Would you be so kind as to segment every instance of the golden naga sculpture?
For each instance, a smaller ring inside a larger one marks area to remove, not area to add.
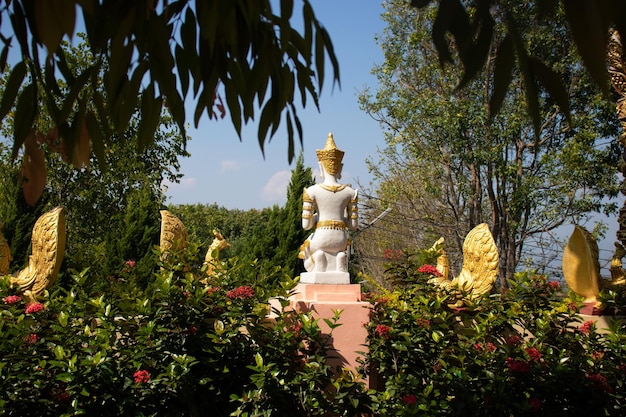
[[[218,230],[213,230],[212,232],[214,236],[212,243],[209,247],[205,256],[204,265],[206,265],[206,275],[210,276],[214,275],[216,266],[219,259],[219,255],[222,250],[231,246],[225,239],[222,234],[217,231]]]
[[[27,303],[34,303],[40,295],[56,281],[64,255],[66,240],[65,215],[63,208],[59,207],[44,214],[38,219],[33,228],[31,242],[32,250],[27,267],[18,272],[11,280],[11,284],[18,287]]]
[[[7,275],[9,271],[9,266],[12,259],[10,248],[8,243],[1,231],[0,232],[0,275]]]
[[[621,265],[621,258],[626,252],[621,244],[616,243],[616,252],[611,263],[611,280],[602,278],[600,274],[600,265],[598,259],[598,246],[594,236],[581,226],[576,225],[564,251],[562,263],[563,275],[571,290],[577,294],[584,297],[584,303],[593,304],[597,307],[602,308],[597,299],[602,290],[626,285],[626,276]]]
[[[448,306],[453,307],[461,307],[465,304],[471,304],[472,300],[490,292],[497,278],[499,263],[498,251],[495,242],[487,224],[482,223],[470,231],[466,237],[463,246],[463,264],[459,276],[451,280],[449,278],[450,269],[447,256],[443,247],[444,239],[440,238],[433,247],[439,254],[436,267],[442,276],[433,278],[429,282],[445,289],[459,292],[457,300]]]
[[[180,219],[167,210],[160,210],[161,218],[160,243],[161,256],[161,260],[165,260],[167,256],[170,252],[178,252],[187,248],[188,242],[188,234],[184,225]]]

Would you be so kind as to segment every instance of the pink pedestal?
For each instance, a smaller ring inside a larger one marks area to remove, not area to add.
[[[356,373],[359,366],[358,359],[362,356],[359,352],[367,352],[366,340],[367,332],[365,326],[369,321],[370,303],[361,301],[361,288],[359,284],[300,284],[296,288],[296,293],[290,298],[292,307],[295,311],[312,314],[315,319],[319,319],[319,326],[324,334],[330,334],[330,329],[323,319],[333,319],[335,311],[342,310],[338,321],[341,325],[333,330],[330,342],[331,347],[328,358],[329,365],[333,367],[348,368]]]

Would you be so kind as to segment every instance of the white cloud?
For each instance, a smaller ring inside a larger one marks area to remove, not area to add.
[[[240,168],[241,164],[239,161],[233,160],[225,160],[221,162],[220,169],[220,173],[224,173],[236,171]]]
[[[287,170],[277,172],[270,178],[262,189],[261,196],[264,201],[275,203],[285,201],[288,186],[291,179],[291,172]]]

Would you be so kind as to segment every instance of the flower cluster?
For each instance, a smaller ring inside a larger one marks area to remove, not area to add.
[[[29,305],[28,306],[25,311],[26,314],[33,314],[41,311],[44,309],[44,305],[36,302]]]
[[[426,274],[438,277],[441,277],[442,275],[437,269],[435,266],[427,264],[420,266],[417,271],[420,273]]]
[[[542,355],[537,348],[533,347],[529,347],[525,349],[526,354],[529,356],[530,360],[534,362],[538,362],[542,359]]]
[[[24,343],[28,345],[32,345],[36,343],[38,340],[38,335],[34,333],[32,333],[30,334],[24,338]]]
[[[255,293],[252,287],[251,286],[243,285],[245,286],[240,286],[234,289],[229,291],[226,293],[226,297],[230,299],[234,299],[238,298],[244,300],[242,299],[246,299],[254,297]]]
[[[137,383],[145,383],[149,382],[150,378],[150,373],[146,370],[138,370],[133,374],[134,382]]]
[[[10,296],[6,296],[3,300],[6,304],[10,304],[8,305],[19,303],[17,302],[21,301],[21,297],[17,295],[8,295]]]
[[[588,336],[595,327],[595,322],[592,320],[588,320],[590,321],[586,321],[579,327],[580,332]]]
[[[387,325],[382,324],[378,324],[375,329],[375,334],[380,337],[387,339],[391,338],[389,333],[391,329],[391,327]]]
[[[557,290],[559,290],[561,286],[560,282],[556,281],[549,281],[547,284],[549,288],[550,288],[556,291]]]
[[[493,352],[497,350],[497,349],[496,345],[491,342],[487,342],[485,346],[483,346],[483,344],[479,342],[478,342],[473,345],[473,346],[476,350],[481,351]]]
[[[417,402],[417,398],[415,395],[409,394],[402,397],[402,402],[407,405],[410,406],[415,406]]]
[[[517,373],[527,373],[530,369],[530,367],[528,363],[524,361],[514,359],[514,358],[509,357],[507,358],[506,359],[506,365],[508,369],[512,372]]]

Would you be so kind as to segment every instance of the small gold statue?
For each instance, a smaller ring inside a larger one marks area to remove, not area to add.
[[[214,275],[216,266],[219,259],[219,255],[222,250],[231,246],[225,239],[222,234],[217,231],[218,230],[213,230],[212,232],[214,236],[212,243],[208,249],[205,256],[204,265],[206,265],[206,275],[210,276]]]
[[[34,226],[31,239],[32,253],[29,257],[28,266],[17,273],[11,280],[12,285],[18,286],[27,304],[36,302],[38,297],[56,281],[64,255],[66,240],[65,215],[63,208],[58,207],[40,216]]]
[[[466,237],[463,246],[463,264],[459,276],[451,280],[449,278],[450,269],[447,256],[443,247],[444,239],[440,238],[435,244],[433,248],[439,251],[436,268],[441,273],[441,277],[432,278],[429,282],[447,290],[454,290],[459,292],[459,298],[448,307],[457,308],[469,303],[473,299],[486,294],[490,292],[497,278],[499,263],[498,251],[495,242],[487,224],[482,223],[470,231]]]
[[[601,290],[626,285],[626,280],[621,259],[626,252],[621,244],[615,242],[616,250],[611,263],[611,280],[601,278],[598,256],[599,252],[597,243],[593,235],[584,228],[576,225],[564,251],[562,263],[563,275],[571,290],[584,298],[584,302],[588,304],[593,303],[596,307],[601,308],[597,298]]]
[[[188,234],[184,225],[180,219],[167,210],[161,210],[160,212],[162,221],[161,222],[160,240],[161,260],[165,260],[170,252],[178,252],[187,248],[188,242]]]

